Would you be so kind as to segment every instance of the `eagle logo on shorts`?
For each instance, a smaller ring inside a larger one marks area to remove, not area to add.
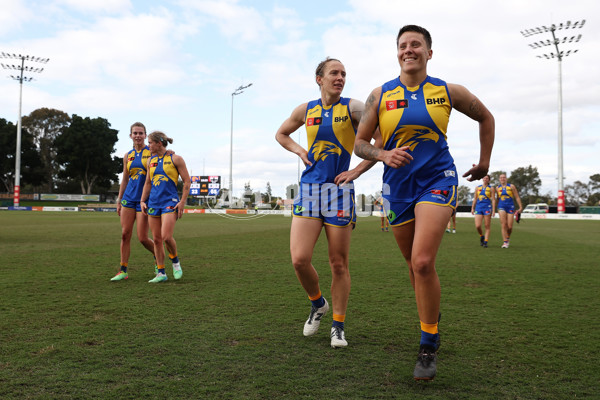
[[[426,141],[432,141],[437,142],[439,139],[439,134],[428,127],[416,125],[404,125],[394,133],[392,140],[395,145],[394,147],[397,148],[405,146],[409,146],[411,152],[419,144]]]
[[[140,178],[141,177],[145,176],[145,169],[141,168],[132,168],[130,171],[130,177],[132,180],[136,180]]]
[[[166,176],[162,175],[155,175],[152,182],[153,186],[158,186],[162,183],[160,182],[168,182],[169,179]]]
[[[335,144],[328,141],[320,140],[315,142],[313,146],[311,151],[314,157],[315,161],[323,160],[324,161],[329,155],[336,154],[339,156],[342,154],[341,148]]]

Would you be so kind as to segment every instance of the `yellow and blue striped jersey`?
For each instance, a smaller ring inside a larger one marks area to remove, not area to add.
[[[147,162],[151,155],[151,153],[148,146],[145,146],[139,153],[135,148],[129,151],[126,156],[127,160],[126,168],[128,172],[129,178],[125,191],[122,198],[127,201],[139,202],[141,200],[141,196],[146,178],[146,170]]]
[[[152,184],[148,203],[148,207],[160,208],[165,204],[169,205],[173,202],[178,202],[179,200],[177,189],[177,184],[179,176],[179,172],[173,162],[172,155],[166,155],[161,156],[154,156],[150,159],[149,172],[149,176]]]
[[[514,196],[511,185],[510,183],[507,183],[506,186],[499,185],[496,189],[497,189],[497,194],[500,201],[505,201],[510,200],[511,202],[514,198]]]
[[[475,192],[477,199],[477,204],[480,204],[491,205],[491,201],[492,195],[493,194],[492,189],[489,185],[484,188],[483,185],[480,185],[476,187]]]
[[[433,186],[453,186],[458,184],[456,168],[448,147],[446,134],[452,105],[446,81],[428,76],[418,87],[405,87],[398,77],[383,85],[379,106],[379,126],[385,150],[408,146],[407,152],[413,156],[413,160],[407,165],[398,168],[384,167],[383,181],[385,197],[390,201],[411,201],[425,190]]]
[[[342,97],[338,102],[327,108],[323,107],[321,99],[310,101],[307,106],[305,118],[305,124],[307,135],[308,158],[311,162],[312,166],[307,166],[302,175],[301,182],[306,183],[333,183],[336,176],[343,172],[348,170],[356,136],[356,131],[353,125],[349,105],[351,99]]]

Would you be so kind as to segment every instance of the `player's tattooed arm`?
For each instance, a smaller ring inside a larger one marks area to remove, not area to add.
[[[378,127],[377,100],[378,96],[377,93],[381,91],[381,88],[377,88],[371,92],[365,104],[365,108],[361,118],[355,143],[355,154],[364,159],[373,161],[377,161],[381,160],[381,138],[379,134]],[[371,140],[375,137],[377,147],[371,144]]]

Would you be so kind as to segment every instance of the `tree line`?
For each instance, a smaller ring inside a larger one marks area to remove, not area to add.
[[[65,193],[104,194],[118,181],[118,175],[122,170],[122,157],[114,156],[115,145],[118,140],[118,131],[111,128],[110,122],[103,118],[82,117],[75,114],[71,116],[60,110],[45,108],[40,108],[22,117],[21,142],[21,193]],[[16,144],[17,136],[17,125],[0,117],[0,178],[3,191],[10,193],[14,191]]]

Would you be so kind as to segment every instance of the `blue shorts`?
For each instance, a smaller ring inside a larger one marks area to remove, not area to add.
[[[451,207],[454,211],[456,209],[457,199],[456,186],[447,186],[445,187],[428,189],[416,197],[413,201],[391,202],[384,198],[386,203],[387,215],[390,225],[395,226],[399,226],[410,222],[415,219],[415,215],[414,210],[416,205],[421,203],[428,204],[434,204],[447,207]]]
[[[123,199],[122,199],[120,203],[122,207],[131,208],[131,209],[135,209],[136,212],[141,212],[141,202],[139,201],[131,201]]]
[[[168,202],[165,204],[160,204],[159,206],[149,205],[148,206],[148,210],[147,212],[149,216],[155,217],[159,217],[162,215],[170,214],[172,213],[176,213],[177,209],[176,208],[177,202],[176,202],[170,201],[172,202]]]
[[[347,184],[342,186],[338,186],[333,183],[326,183],[322,184],[314,183],[301,183],[300,193],[296,198],[293,205],[292,214],[296,217],[318,219],[322,220],[324,224],[343,227],[356,223],[355,202],[353,184]]]
[[[492,211],[492,207],[491,204],[476,204],[475,211],[475,215],[490,215]]]
[[[514,214],[514,202],[511,200],[507,201],[503,201],[501,200],[498,204],[498,211],[504,211],[509,214]]]

